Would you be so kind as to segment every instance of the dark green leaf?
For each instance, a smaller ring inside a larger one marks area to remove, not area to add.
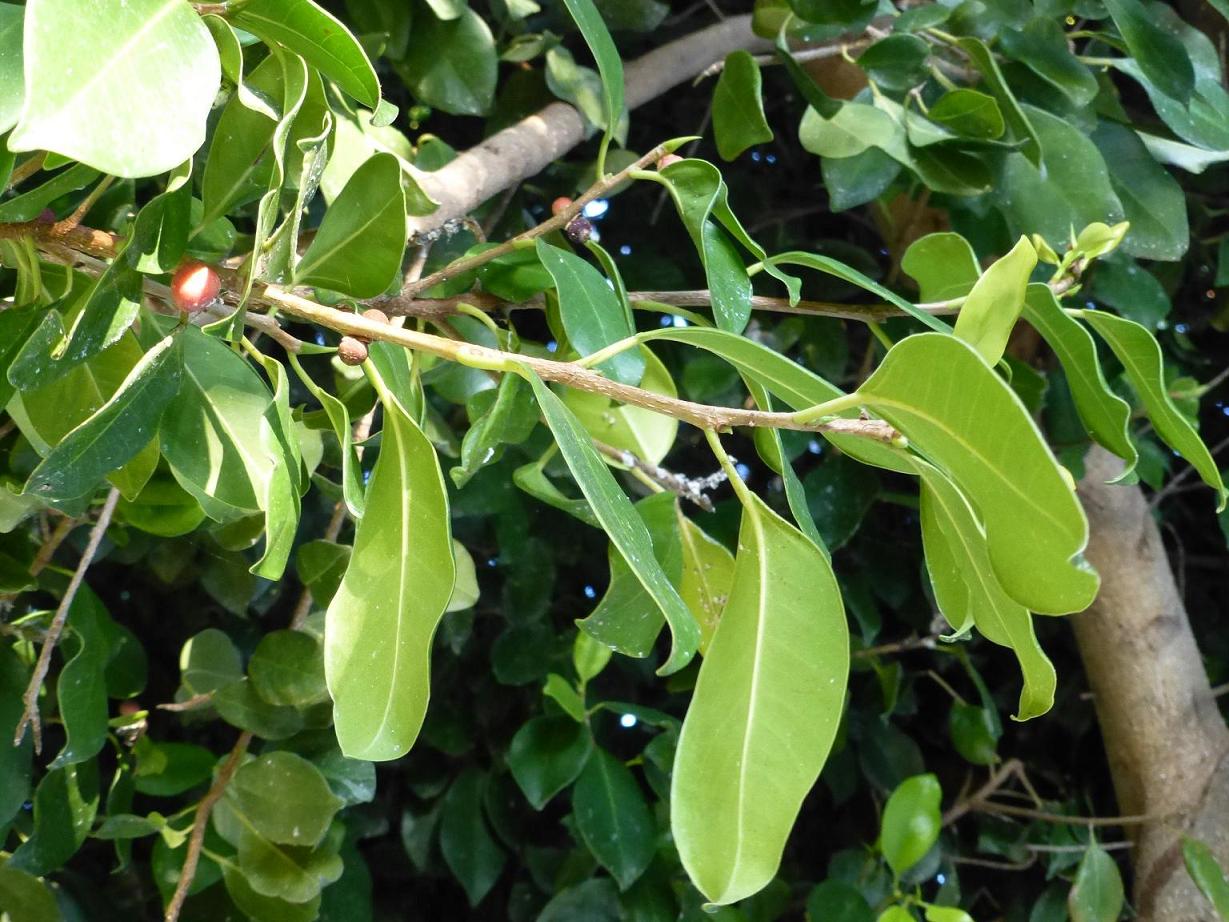
[[[1184,837],[1182,843],[1183,858],[1188,872],[1199,888],[1216,909],[1222,920],[1229,920],[1229,880],[1210,849],[1205,843],[1189,837]]]
[[[1131,54],[1148,80],[1166,95],[1184,104],[1188,103],[1195,86],[1195,73],[1186,50],[1181,41],[1162,27],[1139,0],[1105,0],[1105,6],[1119,30]]]
[[[515,780],[535,810],[540,810],[559,792],[576,780],[589,758],[592,750],[592,737],[586,726],[566,716],[546,716],[532,719],[523,726],[512,739],[507,756],[508,765]]]
[[[445,796],[440,831],[440,847],[445,861],[454,875],[464,888],[471,906],[477,906],[497,881],[505,861],[505,853],[491,836],[482,814],[482,793],[486,783],[485,775],[472,768],[463,772],[453,783]]]
[[[573,795],[573,808],[580,835],[590,850],[624,890],[633,884],[647,868],[655,851],[656,827],[637,782],[627,767],[603,749],[598,748],[593,751],[585,768],[577,781]]]
[[[767,122],[764,114],[759,66],[748,52],[740,50],[728,54],[713,94],[712,115],[714,134],[721,157],[728,161],[733,160],[750,147],[773,140],[773,133]]]

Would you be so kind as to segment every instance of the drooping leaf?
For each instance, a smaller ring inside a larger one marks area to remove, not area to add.
[[[370,479],[366,511],[356,533],[352,557],[341,584],[327,611],[324,650],[328,687],[334,701],[334,721],[342,751],[349,757],[377,761],[398,758],[411,748],[423,723],[430,692],[429,661],[432,637],[451,596],[455,577],[446,492],[434,447],[394,397],[384,393],[385,424],[380,453]]]
[[[677,419],[644,408],[620,404],[599,394],[570,390],[565,394],[564,401],[597,440],[611,447],[630,452],[637,458],[651,465],[660,465],[674,444],[679,426]],[[640,347],[639,351],[645,371],[638,385],[643,389],[670,397],[677,397],[677,389],[664,364],[646,347]]]
[[[670,657],[660,670],[661,674],[668,674],[682,668],[694,656],[699,640],[699,628],[689,610],[655,558],[650,535],[627,497],[619,487],[591,444],[590,438],[577,419],[535,373],[526,368],[524,373],[532,386],[544,416],[577,483],[603,528],[633,573],[660,609],[671,630],[673,641]]]
[[[764,114],[759,66],[749,52],[739,50],[728,54],[713,94],[712,111],[713,129],[719,153],[724,160],[732,161],[749,148],[772,140],[773,133],[767,122]]]
[[[1086,310],[1081,315],[1104,340],[1122,364],[1132,386],[1140,398],[1156,431],[1166,443],[1190,462],[1205,482],[1217,492],[1218,510],[1224,509],[1229,494],[1224,485],[1219,469],[1202,439],[1176,406],[1169,394],[1164,375],[1163,358],[1160,347],[1153,335],[1133,321],[1100,311]]]
[[[72,0],[40,0],[27,6],[24,41],[26,92],[19,119],[7,143],[11,151],[50,150],[116,176],[143,177],[165,172],[191,158],[205,140],[206,118],[221,82],[219,56],[209,32],[191,6],[176,0],[132,0],[114,8]],[[149,124],[157,124],[158,131],[145,130]]]
[[[990,92],[997,100],[1003,118],[1018,141],[1023,143],[1022,154],[1036,168],[1042,164],[1046,144],[1039,135],[1030,118],[1021,107],[999,68],[994,56],[984,42],[975,37],[963,37],[957,42],[982,74]]]
[[[399,275],[407,234],[405,199],[401,184],[401,166],[392,154],[376,154],[352,175],[339,195],[331,204],[312,242],[295,270],[296,283],[328,288],[356,298],[369,298],[383,293]]]
[[[682,862],[693,882],[712,903],[727,904],[756,893],[773,878],[799,808],[825,762],[839,722],[848,668],[848,637],[840,592],[827,562],[814,544],[752,495],[743,496],[743,519],[731,593],[702,665],[678,745],[671,788],[671,824]]]
[[[1099,577],[1078,558],[1087,543],[1088,527],[1085,515],[1031,417],[1013,392],[971,348],[955,337],[923,333],[898,341],[858,392],[870,407],[904,433],[915,446],[949,475],[980,511],[989,542],[989,551],[996,575],[1010,596],[1035,611],[1062,613],[1081,610],[1093,600]],[[935,368],[945,369],[942,375],[933,374]]]
[[[608,146],[609,140],[619,129],[619,124],[624,115],[624,79],[622,59],[610,35],[606,25],[592,0],[562,0],[564,5],[580,31],[596,62],[602,83],[605,114],[606,135],[603,141],[603,151]]]
[[[682,551],[682,569],[678,590],[698,622],[701,634],[700,653],[706,652],[714,634],[729,596],[735,570],[735,558],[725,546],[712,538],[676,507]]]

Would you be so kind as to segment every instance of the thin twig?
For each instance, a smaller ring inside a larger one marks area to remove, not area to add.
[[[856,658],[868,658],[876,656],[892,654],[922,649],[929,650],[935,649],[937,637],[933,636],[911,638],[901,641],[853,651],[850,655]]]
[[[177,922],[195,875],[203,846],[209,818],[213,808],[223,795],[226,787],[238,768],[239,764],[253,737],[252,731],[243,731],[211,786],[197,807],[181,873],[175,890],[165,912],[165,922]]]
[[[56,231],[61,232],[78,227],[89,211],[116,179],[111,175],[105,175],[84,198],[69,216],[56,224]]]
[[[47,152],[39,152],[28,158],[12,170],[8,182],[8,188],[13,188],[35,173],[42,169],[47,156]]]
[[[27,725],[32,729],[35,753],[41,753],[41,724],[38,705],[38,697],[49,669],[51,656],[65,626],[71,606],[108,527],[120,495],[118,489],[112,487],[108,494],[98,518],[90,533],[87,545],[51,622],[28,686],[23,696],[24,708],[13,738],[14,747],[21,744]]]

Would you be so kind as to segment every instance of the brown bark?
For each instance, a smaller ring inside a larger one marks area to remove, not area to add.
[[[1140,919],[1155,922],[1217,922],[1216,912],[1185,871],[1181,849],[1182,836],[1189,835],[1208,844],[1224,866],[1229,866],[1229,732],[1218,710],[1157,528],[1140,488],[1106,484],[1121,470],[1122,462],[1095,446],[1086,458],[1087,470],[1079,491],[1092,527],[1087,557],[1102,575],[1101,591],[1089,610],[1071,617],[1078,645],[1090,681],[1121,813],[1157,817],[1134,830],[1134,901]]]

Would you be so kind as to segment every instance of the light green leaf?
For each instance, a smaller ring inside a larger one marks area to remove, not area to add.
[[[940,232],[924,235],[909,246],[901,260],[901,269],[918,283],[920,301],[927,302],[943,301],[968,295],[980,277],[981,271],[973,249],[964,237],[952,232]]]
[[[1201,891],[1214,906],[1222,920],[1229,920],[1229,883],[1222,868],[1209,847],[1203,842],[1184,836],[1182,842],[1182,849],[1185,865],[1190,875]]]
[[[376,154],[353,174],[340,194],[329,207],[311,244],[294,271],[297,284],[328,288],[353,297],[369,298],[383,293],[399,275],[407,237],[405,199],[401,184],[401,166],[392,154]]]
[[[1035,611],[1063,613],[1085,609],[1095,595],[1099,579],[1079,558],[1087,542],[1088,528],[1084,513],[1037,427],[1017,396],[970,347],[955,337],[923,333],[898,341],[858,392],[868,406],[904,433],[915,447],[948,473],[981,513],[989,541],[989,550],[996,574],[1010,596]]]
[[[319,402],[326,413],[338,442],[342,464],[342,484],[343,498],[350,513],[356,520],[362,517],[365,506],[364,494],[359,462],[353,442],[353,431],[348,410],[345,404],[328,390],[317,384],[303,368],[294,353],[288,353],[290,364],[302,382]]]
[[[354,552],[342,582],[328,609],[324,644],[326,676],[334,702],[334,721],[342,751],[349,757],[377,761],[401,757],[412,747],[423,722],[430,693],[429,664],[432,637],[451,596],[455,575],[446,492],[434,447],[394,397],[382,393],[385,421],[380,453],[370,479],[366,511],[355,536]]]
[[[4,914],[8,922],[59,922],[62,918],[54,896],[44,882],[34,876],[16,868],[6,866],[0,868],[0,903],[4,908]]]
[[[1100,311],[1084,310],[1081,315],[1105,341],[1121,363],[1133,388],[1139,396],[1158,435],[1193,466],[1205,482],[1217,492],[1217,511],[1224,510],[1229,497],[1217,466],[1207,447],[1195,430],[1174,404],[1164,378],[1164,361],[1160,347],[1153,335],[1133,321]]]
[[[431,16],[416,17],[413,40],[404,59],[398,66],[398,71],[412,91],[423,103],[456,115],[482,115],[488,112],[494,100],[497,75],[497,60],[493,37],[484,19],[471,9],[458,18],[446,22]]]
[[[568,339],[581,356],[586,356],[633,335],[635,331],[617,296],[603,275],[585,260],[571,252],[548,244],[540,238],[534,243],[539,259],[553,279],[558,293],[560,314]],[[607,375],[623,383],[638,384],[644,372],[644,360],[638,350],[627,350],[598,365]]]
[[[67,500],[86,495],[105,477],[129,462],[153,439],[164,410],[178,392],[182,370],[182,355],[175,338],[168,336],[146,353],[111,397],[92,415],[63,437],[32,473],[23,489],[49,500]]]
[[[248,668],[250,679],[258,694],[270,704],[299,707],[308,706],[328,699],[323,666],[322,650],[319,641],[312,635],[300,630],[275,630],[262,637],[251,657]]]
[[[682,551],[682,570],[678,586],[680,594],[694,615],[700,627],[700,652],[705,654],[715,632],[731,590],[735,569],[735,558],[725,546],[712,538],[690,519],[686,517],[676,503],[675,512],[678,517]]]
[[[1074,883],[1068,897],[1068,908],[1073,922],[1115,922],[1121,914],[1125,900],[1124,888],[1118,868],[1112,857],[1096,844],[1086,850],[1078,868]]]
[[[898,877],[922,859],[937,840],[941,825],[940,813],[941,789],[936,777],[931,774],[912,776],[899,784],[890,796],[884,808],[879,845],[892,872]]]
[[[593,745],[591,734],[587,726],[565,716],[545,716],[534,718],[521,727],[513,738],[507,754],[508,766],[515,780],[535,810],[542,810],[552,798],[575,780],[589,760]]]
[[[672,632],[673,642],[670,657],[658,672],[666,675],[681,669],[694,656],[699,640],[699,628],[689,610],[655,558],[650,535],[626,495],[620,488],[592,445],[590,437],[575,416],[535,373],[525,367],[524,373],[533,388],[544,416],[577,483],[603,528],[633,573],[663,614]]]
[[[731,161],[752,146],[773,140],[773,132],[767,123],[763,107],[760,67],[748,51],[738,50],[728,54],[713,94],[712,107],[713,130],[719,153],[724,160]]]
[[[24,39],[26,94],[19,118],[7,144],[12,151],[49,150],[117,176],[143,177],[165,172],[191,158],[205,140],[206,119],[220,85],[221,73],[217,50],[209,32],[191,6],[179,0],[131,0],[121,5],[101,5],[85,0],[38,0],[27,5]]]
[[[655,853],[656,825],[637,782],[625,764],[601,748],[595,748],[576,783],[572,800],[575,819],[581,838],[601,865],[609,871],[623,891],[631,886],[646,870]]]
[[[22,106],[24,94],[23,59],[23,30],[25,7],[3,2],[0,6],[0,134],[8,131],[16,122]],[[2,183],[7,186],[7,176]]]
[[[551,699],[570,717],[578,723],[582,723],[586,720],[585,705],[582,695],[573,684],[556,673],[552,673],[547,676],[543,689],[543,695]]]
[[[250,0],[235,10],[230,18],[235,25],[264,39],[279,43],[302,57],[364,106],[374,109],[380,100],[380,87],[373,67],[359,43],[342,22],[311,0]]]
[[[266,896],[256,891],[240,869],[228,864],[222,868],[223,882],[227,894],[237,907],[250,919],[280,922],[314,922],[319,917],[320,897],[318,893],[307,901],[295,903],[275,897]]]
[[[314,847],[322,841],[343,801],[331,792],[324,777],[312,763],[292,752],[274,750],[242,764],[226,788],[224,798],[229,807],[244,817],[244,824],[270,842],[285,845]]]
[[[1024,304],[1025,291],[1031,274],[1038,260],[1035,249],[1026,237],[1021,237],[1011,251],[992,264],[975,284],[964,302],[955,325],[955,334],[973,347],[989,365],[994,366],[1002,357],[1012,330]]]
[[[920,512],[925,559],[937,605],[958,635],[973,625],[991,642],[1014,650],[1025,680],[1018,704],[1017,720],[1025,720],[1044,714],[1052,707],[1057,680],[1055,670],[1036,639],[1029,610],[1006,594],[996,575],[988,554],[985,534],[971,506],[953,483],[938,470],[917,459],[917,470],[921,477]]]
[[[565,393],[564,401],[596,439],[612,447],[629,452],[651,465],[660,465],[674,444],[679,426],[677,419],[643,408],[621,404],[599,394],[572,390]],[[673,398],[677,396],[677,389],[664,364],[645,346],[624,355],[638,350],[644,361],[644,373],[638,385],[643,389]]]
[[[930,904],[925,906],[925,916],[926,922],[974,922],[973,918],[963,910],[957,907],[941,906]]]
[[[742,496],[745,505],[731,593],[703,663],[678,744],[671,789],[671,824],[682,862],[693,882],[712,903],[729,904],[759,891],[774,877],[797,812],[825,762],[839,723],[849,664],[847,628],[839,590],[827,561],[811,541],[765,506],[757,496]]]
[[[1138,454],[1128,435],[1131,412],[1130,405],[1111,390],[1103,372],[1093,339],[1085,328],[1064,312],[1049,287],[1041,284],[1031,284],[1027,292],[1023,316],[1047,342],[1061,363],[1078,413],[1083,424],[1095,441],[1127,462],[1126,473],[1134,469]]]

